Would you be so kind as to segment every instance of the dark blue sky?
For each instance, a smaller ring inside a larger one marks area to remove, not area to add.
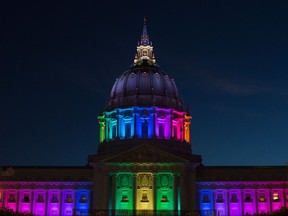
[[[185,104],[190,106],[191,115],[193,116],[191,130],[193,152],[202,155],[204,165],[284,165],[288,160],[288,61],[288,4],[283,1],[239,1],[209,1],[205,0],[191,1],[135,1],[38,1],[1,1],[0,6],[0,142],[0,165],[84,165],[88,154],[94,154],[97,148],[98,138],[98,122],[97,117],[103,108],[115,79],[128,69],[132,62],[142,29],[143,17],[148,16],[148,32],[153,43],[157,61],[162,69],[174,78]]]

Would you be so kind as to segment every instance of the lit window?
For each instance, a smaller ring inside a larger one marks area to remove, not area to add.
[[[16,195],[14,194],[10,194],[8,201],[9,202],[13,203],[16,202]]]
[[[24,197],[22,201],[24,203],[29,203],[30,202],[29,195],[30,194],[24,194]]]
[[[279,197],[279,193],[273,193],[273,202],[279,202],[280,201]]]
[[[112,126],[112,139],[115,139],[117,135],[117,131],[116,124],[115,124],[113,125]]]
[[[148,122],[146,118],[145,118],[142,124],[142,130],[143,138],[147,138],[148,136]]]
[[[52,196],[51,203],[58,203],[59,202],[58,198],[56,194],[53,194]]]
[[[0,203],[2,200],[2,192],[0,190]]]
[[[126,122],[125,125],[125,136],[126,138],[130,138],[131,136],[131,122]]]
[[[159,138],[164,138],[164,123],[159,123]]]
[[[259,198],[259,202],[266,202],[265,194],[263,193],[261,193]]]
[[[67,194],[66,196],[65,203],[72,203],[73,202],[72,198],[72,194]]]
[[[142,199],[141,202],[149,202],[148,198],[147,193],[144,192],[142,195]]]
[[[38,194],[38,196],[36,202],[39,203],[44,203],[44,198],[43,194]]]
[[[168,199],[167,195],[162,195],[161,203],[162,202],[169,202]]]
[[[85,194],[82,194],[80,198],[80,201],[78,202],[83,203],[87,203],[87,198]]]
[[[244,202],[252,202],[253,201],[251,197],[251,194],[246,194]]]
[[[202,201],[202,203],[210,203],[210,200],[208,194],[204,194]]]
[[[122,195],[121,203],[122,202],[129,202],[128,197],[126,194],[124,195]]]
[[[238,202],[237,195],[236,194],[232,194],[231,198],[231,202],[234,203]]]
[[[219,203],[224,203],[224,199],[222,194],[218,194],[217,197],[216,202]]]

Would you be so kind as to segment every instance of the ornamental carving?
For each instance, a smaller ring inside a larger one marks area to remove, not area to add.
[[[163,188],[172,188],[173,184],[173,180],[171,174],[159,174],[158,173],[157,178],[158,187]]]
[[[132,175],[130,174],[121,174],[117,175],[117,186],[120,188],[128,188],[132,187]]]
[[[146,109],[142,110],[141,109],[140,116],[143,117],[145,116],[146,117],[150,116],[150,114],[149,110],[144,110]]]
[[[137,177],[137,186],[141,188],[146,187],[144,188],[148,188],[152,187],[153,183],[152,178],[152,174],[138,174]]]
[[[114,159],[115,161],[124,162],[170,162],[171,158],[168,157],[164,155],[159,155],[161,154],[152,151],[148,149],[141,149],[138,151],[136,151],[131,154],[127,155],[128,154],[123,155],[120,157],[116,159]]]

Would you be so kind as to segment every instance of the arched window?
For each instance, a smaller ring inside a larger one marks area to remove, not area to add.
[[[149,126],[148,128],[149,125],[147,117],[146,119],[145,117],[142,123],[142,137],[144,138],[148,138],[148,130]]]
[[[131,136],[131,121],[129,122],[125,122],[125,138],[130,138]]]
[[[159,129],[159,135],[158,133],[159,138],[164,138],[165,134],[164,133],[165,131],[164,122],[159,122],[158,127],[159,125],[158,131]]]

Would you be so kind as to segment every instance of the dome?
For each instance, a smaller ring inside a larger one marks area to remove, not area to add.
[[[124,73],[118,78],[116,80],[111,90],[110,97],[107,104],[107,111],[112,110],[116,108],[122,108],[134,106],[145,107],[149,106],[154,106],[166,108],[173,108],[179,111],[183,111],[183,103],[179,96],[179,94],[176,86],[174,80],[162,71],[160,70],[158,66],[148,64],[148,62],[144,60],[140,65],[135,65],[129,70]]]

